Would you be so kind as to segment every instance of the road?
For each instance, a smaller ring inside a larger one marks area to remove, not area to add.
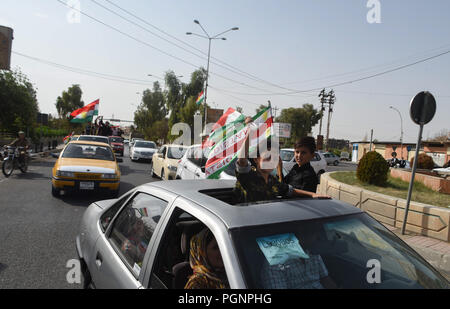
[[[51,194],[51,170],[56,159],[48,158],[40,162],[31,162],[28,173],[22,174],[17,170],[8,180],[1,174],[0,179],[0,288],[80,288],[80,285],[71,285],[66,280],[66,275],[69,270],[66,266],[68,261],[77,257],[75,247],[75,240],[83,213],[92,202],[108,198],[102,195],[84,194],[76,194],[54,199]],[[132,163],[125,152],[124,162],[120,164],[122,175],[121,180],[120,195],[139,185],[154,181],[149,174],[150,163]]]

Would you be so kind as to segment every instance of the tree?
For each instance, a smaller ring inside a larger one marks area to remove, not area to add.
[[[256,114],[260,113],[260,112],[268,107],[269,106],[264,105],[260,105],[256,110]]]
[[[32,128],[36,121],[39,110],[36,96],[36,92],[33,86],[26,76],[18,70],[14,71],[0,71],[0,129],[11,132],[15,132]]]
[[[84,102],[81,100],[82,96],[82,91],[79,85],[76,84],[69,87],[67,91],[63,91],[62,96],[58,97],[55,105],[60,118],[69,118],[68,114],[84,106]]]
[[[308,135],[312,130],[313,127],[319,122],[320,118],[320,112],[314,108],[312,104],[304,104],[302,108],[290,108],[281,110],[281,115],[277,117],[276,122],[286,123],[290,123],[292,127],[291,132],[291,138],[287,140],[287,145],[292,145],[301,138]]]

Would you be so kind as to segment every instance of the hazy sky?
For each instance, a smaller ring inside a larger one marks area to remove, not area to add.
[[[199,55],[193,55],[120,18],[89,0],[80,0],[82,11],[138,40],[134,40],[82,15],[80,23],[68,23],[69,8],[55,0],[1,0],[0,25],[14,27],[13,51],[55,63],[104,74],[148,81],[148,85],[119,82],[67,71],[13,53],[12,67],[21,69],[38,88],[39,105],[42,112],[56,113],[55,103],[57,96],[73,84],[81,84],[85,104],[100,98],[100,114],[104,116],[132,120],[135,106],[139,104],[140,96],[136,94],[151,86],[156,79],[146,75],[163,76],[165,71],[172,70],[185,82],[190,79],[190,73],[200,66],[206,67],[206,55],[154,29],[150,24],[207,53],[207,40],[184,34],[188,32],[203,33],[193,20],[198,19],[212,36],[237,25],[241,30],[226,33],[227,41],[213,41],[212,56],[234,67],[234,73],[212,63],[208,101],[210,105],[222,108],[242,106],[246,115],[253,115],[257,106],[270,100],[277,108],[298,107],[305,103],[319,104],[318,91],[285,96],[289,90],[310,90],[362,78],[417,61],[450,50],[450,0],[381,0],[381,23],[367,23],[367,0],[189,0],[109,0],[148,22],[142,23],[104,0],[95,1],[138,23],[149,30]],[[337,99],[331,124],[330,137],[360,140],[374,128],[374,138],[381,140],[399,140],[400,132],[399,115],[388,106],[393,106],[400,110],[403,117],[405,141],[412,142],[417,139],[418,129],[409,118],[409,104],[412,97],[422,90],[431,91],[436,97],[438,108],[435,118],[424,130],[424,138],[430,137],[443,129],[450,129],[450,53],[434,59],[384,75],[334,88]],[[237,69],[275,85],[253,80],[235,73]],[[319,133],[316,125],[314,133]]]

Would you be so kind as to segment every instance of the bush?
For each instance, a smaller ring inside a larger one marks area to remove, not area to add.
[[[422,169],[426,169],[430,170],[434,168],[434,162],[432,158],[426,154],[425,153],[421,153],[418,157],[417,168]],[[411,169],[413,167],[414,161],[415,158],[413,157],[410,162]]]
[[[383,186],[387,183],[389,167],[386,160],[378,153],[374,151],[365,154],[358,164],[357,171],[357,177],[361,182],[375,185],[379,186]]]

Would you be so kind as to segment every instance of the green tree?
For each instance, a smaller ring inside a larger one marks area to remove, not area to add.
[[[84,102],[82,100],[82,91],[79,85],[76,84],[69,87],[67,91],[63,91],[62,96],[58,97],[55,105],[60,118],[69,118],[68,114],[84,106]]]
[[[0,71],[0,129],[5,131],[14,132],[21,130],[27,131],[27,129],[32,129],[36,121],[39,110],[36,96],[36,92],[33,86],[26,76],[18,70],[14,71]]]
[[[300,108],[290,108],[281,110],[281,115],[277,117],[276,122],[285,123],[290,123],[292,127],[291,132],[291,138],[287,140],[286,145],[293,145],[296,141],[305,136],[312,131],[312,128],[319,122],[320,118],[320,112],[314,108],[312,104],[305,104]]]

